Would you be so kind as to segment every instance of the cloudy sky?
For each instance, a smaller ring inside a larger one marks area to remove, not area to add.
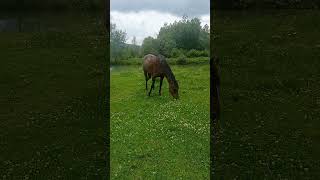
[[[180,20],[184,14],[190,17],[198,17],[201,21],[202,25],[208,24],[210,27],[210,1],[208,0],[150,0],[111,0],[111,10],[110,14],[111,22],[116,24],[118,29],[126,30],[128,41],[127,39],[127,43],[131,43],[133,36],[135,36],[139,45],[141,45],[144,38],[148,36],[156,37],[157,34],[164,23],[172,23],[176,20]]]

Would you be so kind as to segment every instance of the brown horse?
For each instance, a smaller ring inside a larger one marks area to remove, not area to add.
[[[161,91],[162,83],[165,76],[169,84],[169,91],[172,96],[177,99],[179,98],[179,92],[178,94],[179,87],[174,75],[171,69],[166,61],[164,56],[160,55],[156,56],[151,54],[149,54],[144,57],[143,68],[146,84],[146,92],[148,92],[148,87],[147,83],[150,78],[152,78],[152,85],[150,90],[148,94],[150,97],[151,92],[154,87],[155,79],[160,76],[160,82],[159,95],[161,95]]]

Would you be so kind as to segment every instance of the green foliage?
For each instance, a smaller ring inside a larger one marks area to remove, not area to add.
[[[183,19],[179,21],[172,24],[166,24],[161,28],[157,38],[150,37],[146,37],[143,41],[141,47],[136,45],[136,41],[135,36],[132,41],[132,45],[125,44],[126,34],[122,30],[117,30],[115,24],[112,24],[111,29],[111,61],[116,64],[118,59],[125,60],[132,58],[142,57],[147,54],[161,54],[167,57],[171,57],[176,58],[187,53],[190,50],[194,49],[197,51],[195,54],[191,52],[190,57],[194,57],[209,56],[208,52],[210,45],[210,31],[208,25],[201,27],[199,18],[188,19],[187,17],[183,17]]]
[[[187,62],[187,57],[184,55],[182,55],[178,57],[177,62],[178,65],[185,65]]]
[[[150,54],[148,53],[157,54],[159,53],[159,48],[160,44],[158,40],[153,38],[154,37],[148,37],[144,39],[142,45],[142,51],[143,55]]]
[[[210,30],[208,25],[207,24],[202,28],[199,38],[200,50],[205,50],[209,51],[210,47]]]
[[[127,56],[128,56],[128,52],[129,51],[125,51],[126,43],[125,45],[126,39],[126,32],[125,32],[121,30],[116,29],[116,25],[115,24],[111,24],[110,39],[110,58],[115,61],[116,61],[124,56],[124,52],[125,54],[127,52]]]
[[[131,44],[125,44],[125,46],[122,53],[120,57],[121,57],[121,60],[132,58],[139,57],[141,57],[140,48],[140,46]]]
[[[183,50],[175,48],[173,48],[171,52],[170,57],[176,58],[182,55],[183,53],[184,55]]]
[[[186,55],[188,56],[186,57],[208,57],[209,55],[208,51],[204,50],[201,51],[193,49],[189,51],[188,51]]]
[[[159,43],[159,48],[158,52],[163,55],[167,57],[169,57],[171,53],[172,49],[174,49],[176,46],[176,42],[170,38],[166,38],[162,39],[158,39]]]
[[[175,48],[187,50],[193,49],[197,49],[201,50],[209,48],[209,39],[210,39],[209,35],[208,26],[202,28],[200,24],[201,24],[199,18],[188,19],[187,17],[183,17],[183,19],[175,22],[171,24],[165,24],[160,30],[157,38],[162,42],[168,42],[161,44],[160,49],[161,52],[168,55],[171,55],[171,51]]]
[[[167,57],[178,57],[182,54],[182,51],[187,51],[192,49],[203,50],[208,50],[210,41],[209,26],[207,25],[202,28],[199,18],[188,19],[187,17],[183,17],[183,19],[175,22],[171,24],[165,24],[160,30],[158,35],[156,39],[149,37],[144,40],[143,44],[143,48],[142,52],[145,54],[150,53],[158,53],[162,54]]]

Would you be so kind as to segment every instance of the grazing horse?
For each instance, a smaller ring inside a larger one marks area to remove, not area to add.
[[[156,56],[151,54],[149,54],[144,57],[143,68],[146,84],[146,92],[148,92],[148,87],[147,83],[150,78],[152,78],[152,85],[150,90],[148,94],[150,96],[152,89],[154,89],[154,85],[156,77],[160,77],[160,82],[159,95],[161,95],[161,91],[162,83],[165,76],[169,84],[169,91],[172,96],[177,99],[179,98],[178,90],[179,90],[178,82],[176,81],[175,77],[164,56],[160,55]]]

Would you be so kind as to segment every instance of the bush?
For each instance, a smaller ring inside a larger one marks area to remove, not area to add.
[[[175,48],[173,49],[172,50],[170,56],[171,57],[176,58],[182,55],[184,53],[182,51],[176,48]]]
[[[183,65],[187,64],[187,59],[185,55],[182,55],[178,57],[177,62],[178,65]]]
[[[208,57],[209,55],[210,54],[206,51],[205,50],[201,51],[193,49],[188,52],[187,53],[187,57]]]

